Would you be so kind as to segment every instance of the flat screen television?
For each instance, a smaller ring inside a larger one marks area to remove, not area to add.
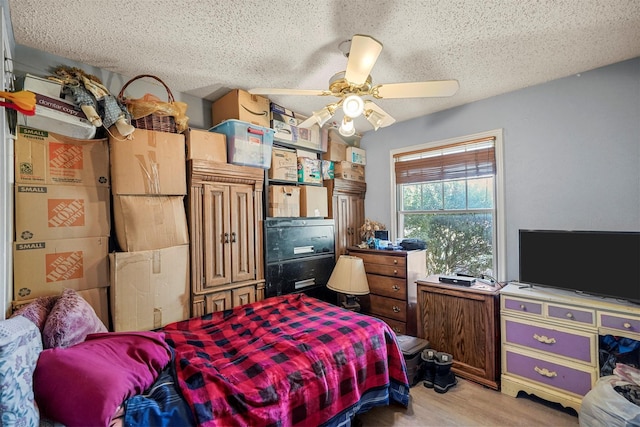
[[[640,304],[640,232],[582,231],[536,230],[520,230],[519,231],[519,283],[545,286],[570,290],[585,294],[624,300]]]

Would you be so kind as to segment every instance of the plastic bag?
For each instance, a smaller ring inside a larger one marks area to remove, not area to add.
[[[164,101],[152,94],[147,93],[142,98],[134,99],[125,99],[124,102],[133,119],[138,119],[153,114],[160,116],[173,116],[176,124],[176,128],[178,132],[183,132],[188,129],[188,122],[189,118],[186,115],[187,103],[175,101],[171,102]]]

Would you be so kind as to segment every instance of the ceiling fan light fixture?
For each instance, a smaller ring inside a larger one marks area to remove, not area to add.
[[[353,119],[359,116],[363,113],[364,109],[364,102],[360,96],[356,95],[349,95],[344,99],[343,106],[343,111],[346,116]]]
[[[339,134],[343,136],[348,137],[353,136],[355,133],[355,129],[353,121],[350,117],[345,116],[339,129]]]
[[[384,115],[374,110],[368,110],[365,112],[365,116],[368,122],[373,126],[375,131],[376,131],[380,128],[384,121],[385,117]]]

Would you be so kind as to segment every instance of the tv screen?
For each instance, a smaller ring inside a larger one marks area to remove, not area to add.
[[[519,279],[521,283],[567,289],[587,294],[610,297],[640,303],[640,232],[575,231],[531,230],[519,230]]]

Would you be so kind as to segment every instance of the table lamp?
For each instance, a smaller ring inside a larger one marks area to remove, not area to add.
[[[336,264],[327,284],[327,287],[332,290],[345,295],[345,300],[341,304],[344,308],[355,311],[359,311],[360,307],[357,301],[357,295],[365,295],[369,293],[369,288],[363,261],[360,257],[341,255]]]

